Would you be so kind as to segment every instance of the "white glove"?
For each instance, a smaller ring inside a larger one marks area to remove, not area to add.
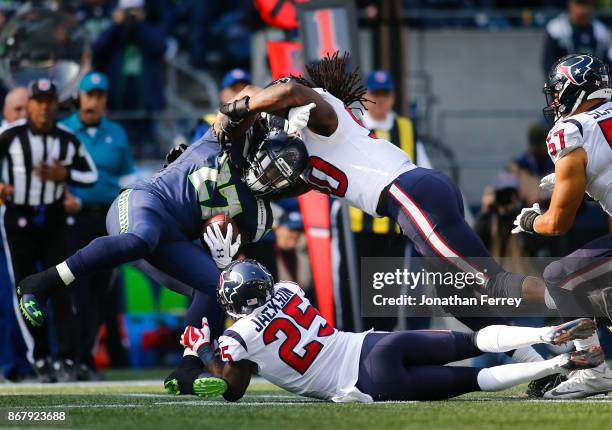
[[[181,345],[192,350],[197,353],[200,348],[205,345],[210,343],[210,330],[208,322],[206,317],[202,317],[202,328],[197,328],[193,326],[187,326],[184,331],[181,337],[180,342]]]
[[[226,237],[224,237],[217,223],[207,226],[206,232],[203,234],[203,238],[210,250],[212,257],[218,268],[222,269],[229,265],[237,252],[241,244],[241,238],[240,233],[236,238],[235,242],[233,244],[232,241],[233,229],[232,224],[228,224]]]
[[[556,179],[555,173],[552,173],[542,178],[539,185],[540,190],[548,192],[552,192],[553,189],[555,185]]]
[[[521,232],[533,233],[533,230],[528,230],[524,229],[521,225],[521,221],[525,218],[532,218],[534,213],[541,216],[541,210],[538,203],[536,203],[530,208],[523,208],[520,213],[516,218],[513,223],[516,227],[510,232],[513,234],[517,234]],[[533,225],[533,221],[532,219],[531,225]]]
[[[300,131],[306,127],[308,123],[310,115],[310,110],[317,106],[315,103],[310,103],[310,104],[302,106],[291,108],[288,113],[288,122],[289,124],[287,132],[288,134],[292,134],[296,133]]]

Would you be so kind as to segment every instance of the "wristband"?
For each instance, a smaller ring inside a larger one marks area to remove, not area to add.
[[[534,229],[533,227],[536,217],[539,216],[539,213],[533,210],[529,210],[531,211],[526,212],[520,220],[520,226],[523,230],[527,232],[534,233]]]
[[[224,114],[230,118],[235,121],[239,121],[243,119],[248,115],[249,111],[249,103],[250,97],[246,96],[241,99],[228,103],[224,103],[220,105],[220,112]]]
[[[211,347],[210,343],[204,343],[197,351],[197,353],[202,362],[207,366],[214,358],[214,353]]]

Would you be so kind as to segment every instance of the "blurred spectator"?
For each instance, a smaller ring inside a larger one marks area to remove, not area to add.
[[[236,68],[227,72],[223,77],[221,83],[220,102],[225,103],[231,101],[246,86],[251,83],[251,76],[245,69]],[[208,129],[214,122],[216,118],[216,111],[211,113],[206,114],[199,120],[193,133],[191,141],[194,142],[201,138],[205,134]]]
[[[68,193],[64,201],[67,212],[77,212],[74,217],[75,221],[71,229],[70,250],[76,251],[98,237],[106,235],[106,213],[123,185],[127,185],[134,172],[134,167],[130,148],[126,133],[120,125],[105,116],[109,83],[106,76],[98,72],[90,72],[81,79],[79,86],[79,111],[62,121],[80,140],[91,155],[98,171],[98,180],[95,186],[90,188],[75,187],[71,189],[75,196]],[[77,316],[79,323],[79,356],[78,379],[87,380],[93,377],[94,363],[92,353],[98,330],[102,320],[106,320],[109,345],[112,354],[120,345],[117,323],[117,303],[115,291],[109,291],[113,270],[98,273],[89,277],[77,280],[78,288],[71,288],[77,304]],[[119,349],[114,355],[122,354]]]
[[[387,140],[399,147],[407,153],[415,163],[422,167],[431,168],[431,164],[429,160],[423,144],[418,141],[413,123],[409,118],[398,115],[393,110],[396,95],[392,77],[386,70],[375,70],[366,77],[365,84],[367,91],[365,98],[371,101],[366,103],[367,110],[363,114],[362,119],[364,126],[373,131],[377,137]],[[358,261],[363,257],[402,257],[413,254],[413,249],[404,236],[400,233],[399,226],[389,218],[375,218],[356,208],[350,207],[350,214],[351,229],[354,233],[355,240],[356,254]],[[378,330],[392,330],[397,322],[395,318],[371,318],[366,320],[367,327],[373,327]],[[423,328],[422,324],[427,325],[426,319],[410,319],[409,324],[410,328]],[[340,267],[341,273],[346,263],[341,263]],[[338,279],[347,278],[341,275]],[[342,290],[349,291],[348,287]]]
[[[94,64],[97,69],[107,74],[110,80],[108,96],[108,106],[115,111],[130,111],[144,117],[123,122],[136,152],[144,156],[157,156],[156,149],[153,145],[153,122],[150,116],[152,112],[162,110],[165,105],[164,95],[163,58],[166,47],[164,35],[162,30],[146,21],[144,0],[120,0],[118,8],[113,12],[113,23],[100,37],[93,46],[94,56]]]
[[[216,64],[221,70],[236,67],[248,67],[250,63],[252,31],[261,24],[250,0],[203,1],[199,0],[191,0],[190,45],[191,60],[193,65],[200,68],[210,68],[212,64]]]
[[[539,201],[540,199],[539,183],[541,178],[554,171],[554,165],[547,152],[546,140],[549,128],[544,123],[533,123],[528,130],[528,142],[526,151],[513,160],[508,168],[518,175],[520,184],[519,191],[519,195],[521,199],[526,201],[530,205]]]
[[[116,2],[109,0],[81,0],[76,12],[76,17],[83,27],[90,41],[96,41],[100,36],[112,23],[112,12]]]
[[[2,126],[13,122],[19,119],[27,117],[27,103],[28,99],[27,90],[25,87],[16,87],[7,93],[4,101]]]
[[[276,251],[278,266],[278,279],[291,281],[300,284],[307,294],[312,291],[312,275],[304,231],[304,227],[301,214],[299,210],[286,211],[280,218],[277,226],[274,231],[276,240]]]
[[[596,4],[596,0],[568,0],[568,13],[563,13],[550,21],[546,27],[546,36],[542,64],[546,75],[556,60],[566,55],[576,53],[589,53],[601,59],[605,62],[609,62],[610,36],[608,29],[603,23],[593,17]]]
[[[93,185],[97,179],[97,173],[86,150],[75,136],[57,123],[58,99],[57,86],[46,78],[31,83],[28,89],[27,119],[14,122],[0,133],[0,162],[10,167],[3,177],[6,182],[0,182],[0,197],[5,204],[4,221],[7,241],[11,256],[15,283],[17,284],[27,276],[37,272],[40,267],[49,267],[57,264],[67,257],[67,219],[62,200],[66,184]],[[52,382],[56,380],[73,380],[74,374],[75,346],[73,332],[75,325],[71,301],[68,289],[56,289],[51,294],[56,335],[58,343],[57,360],[53,362],[48,338],[47,327],[32,327],[28,325],[34,341],[33,357],[36,370],[42,382]]]

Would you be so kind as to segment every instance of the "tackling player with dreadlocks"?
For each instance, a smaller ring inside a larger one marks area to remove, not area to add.
[[[218,125],[220,138],[238,135],[259,113],[266,112],[287,118],[291,130],[299,133],[308,151],[310,169],[306,176],[311,188],[345,200],[352,205],[373,216],[388,216],[399,223],[404,234],[413,242],[418,253],[425,257],[438,257],[441,265],[454,270],[479,274],[487,281],[478,286],[479,292],[495,297],[523,298],[525,302],[540,303],[544,301],[544,283],[537,278],[506,272],[489,254],[485,246],[463,218],[463,201],[457,186],[443,173],[414,165],[406,153],[392,144],[371,134],[351,111],[351,105],[363,104],[365,91],[357,70],[347,73],[348,53],[341,56],[336,53],[307,68],[308,78],[294,76],[276,81],[264,89],[253,87],[247,87],[238,100],[221,105]],[[270,193],[274,190],[268,178],[273,175],[269,166],[263,166],[255,160],[246,175],[247,185],[256,193]],[[491,319],[461,319],[474,330],[491,323]]]

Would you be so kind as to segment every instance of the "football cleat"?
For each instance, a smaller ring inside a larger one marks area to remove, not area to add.
[[[26,320],[34,327],[39,327],[43,325],[44,321],[44,316],[41,305],[42,301],[34,295],[30,294],[25,294],[20,297],[19,303],[19,307],[21,312]]]
[[[544,397],[544,394],[560,384],[561,383],[567,380],[567,377],[561,374],[552,374],[544,377],[530,382],[525,393],[528,398],[535,399]]]
[[[574,320],[556,326],[552,326],[546,335],[542,337],[542,340],[549,344],[560,345],[578,339],[585,339],[592,335],[596,330],[597,326],[594,320],[586,318],[582,318]]]
[[[49,293],[52,288],[63,286],[63,282],[56,268],[52,267],[44,271],[28,276],[17,284],[17,294],[19,297],[19,307],[26,320],[35,327],[41,326],[44,322],[44,314],[41,306],[46,302]]]
[[[605,394],[612,391],[612,370],[604,363],[594,368],[578,370],[571,372],[568,376],[568,380],[560,384],[544,394],[544,398],[553,399],[573,399],[584,398],[600,394]]]
[[[195,380],[193,384],[193,392],[200,397],[207,398],[216,397],[222,395],[227,391],[228,387],[227,382],[223,379],[215,377],[200,377]]]
[[[594,346],[587,350],[576,351],[559,356],[562,360],[561,368],[570,371],[582,369],[589,369],[598,366],[604,362],[605,358],[603,350],[600,346]],[[568,382],[572,378],[568,378]]]
[[[194,380],[200,376],[205,370],[203,363],[199,358],[191,355],[188,355],[183,357],[179,365],[164,381],[164,388],[167,393],[176,395],[187,394],[194,394],[193,387]]]

